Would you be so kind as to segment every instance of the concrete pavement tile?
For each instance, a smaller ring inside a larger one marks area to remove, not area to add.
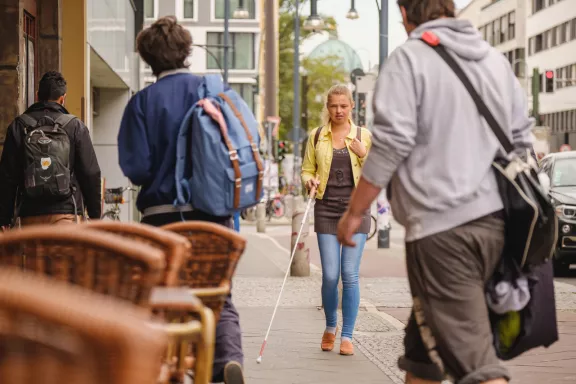
[[[393,332],[397,329],[391,325],[376,314],[367,312],[359,312],[357,319],[357,323],[355,327],[355,331],[362,332]]]
[[[321,351],[319,344],[324,326],[324,316],[322,312],[312,308],[279,308],[263,357],[262,364],[256,364],[255,360],[258,355],[270,318],[272,308],[239,307],[241,323],[244,333],[245,366],[247,379],[251,382],[266,380],[271,383],[392,383],[382,371],[358,351],[354,356],[346,357],[340,356],[337,352],[338,341],[334,352],[328,353]]]

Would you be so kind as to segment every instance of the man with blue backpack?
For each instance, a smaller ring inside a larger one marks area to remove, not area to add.
[[[195,220],[213,222],[232,229],[232,217],[235,212],[258,203],[262,197],[262,183],[263,169],[258,150],[259,142],[257,123],[245,102],[233,91],[223,84],[219,76],[196,76],[189,71],[187,60],[191,53],[192,37],[187,29],[178,24],[175,17],[170,16],[159,19],[137,36],[137,49],[142,58],[152,69],[157,82],[134,95],[125,110],[118,138],[120,167],[132,183],[142,187],[136,205],[143,216],[142,223],[160,227],[173,222]],[[213,382],[223,382],[229,384],[244,383],[242,370],[243,358],[239,317],[229,294],[217,324],[213,376]]]

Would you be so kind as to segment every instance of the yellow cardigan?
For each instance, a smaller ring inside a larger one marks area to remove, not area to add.
[[[331,123],[326,126],[314,129],[310,132],[303,161],[301,175],[303,184],[315,177],[319,177],[320,183],[316,195],[316,199],[322,199],[325,191],[329,175],[333,154],[332,136]],[[350,149],[350,145],[357,136],[357,129],[361,129],[361,140],[367,150],[367,154],[372,144],[370,131],[365,128],[358,127],[351,121],[351,130],[345,139],[345,143],[350,153],[355,186],[358,182],[360,177],[362,167],[367,155],[362,158],[360,158]],[[322,129],[315,149],[314,147],[314,141],[317,129]]]

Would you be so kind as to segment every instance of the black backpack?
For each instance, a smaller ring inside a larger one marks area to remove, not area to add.
[[[70,138],[63,128],[76,117],[69,114],[62,114],[55,120],[48,116],[43,117],[44,124],[39,124],[37,120],[28,115],[24,114],[19,117],[24,126],[25,139],[23,148],[24,152],[24,193],[31,198],[68,198],[72,192],[70,162]]]

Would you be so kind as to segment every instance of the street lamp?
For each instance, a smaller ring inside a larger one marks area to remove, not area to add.
[[[351,0],[351,7],[346,16],[348,19],[353,20],[360,18],[359,17],[359,15],[356,9],[355,8],[355,0]]]
[[[250,16],[249,11],[245,8],[244,4],[244,0],[239,0],[238,8],[234,11],[233,16],[234,19],[248,19]]]
[[[294,31],[294,57],[293,80],[293,138],[294,166],[294,175],[298,175],[301,161],[299,152],[301,121],[300,89],[300,20],[300,15],[299,10],[300,4],[300,0],[295,0]],[[311,9],[310,15],[304,23],[303,27],[306,30],[316,31],[324,29],[324,20],[318,15],[317,8],[317,0],[311,0],[310,10]]]
[[[318,15],[317,8],[317,0],[311,0],[311,4],[310,8],[311,10],[310,15],[304,23],[302,27],[306,30],[314,31],[324,29],[324,20]],[[296,14],[298,14],[299,1],[296,1]]]
[[[388,54],[388,0],[381,0],[379,5],[378,0],[374,0],[379,11],[380,31],[379,48],[380,54],[379,61],[379,66],[382,66]],[[359,18],[359,14],[355,9],[355,0],[351,0],[351,8],[346,17],[353,20]]]

